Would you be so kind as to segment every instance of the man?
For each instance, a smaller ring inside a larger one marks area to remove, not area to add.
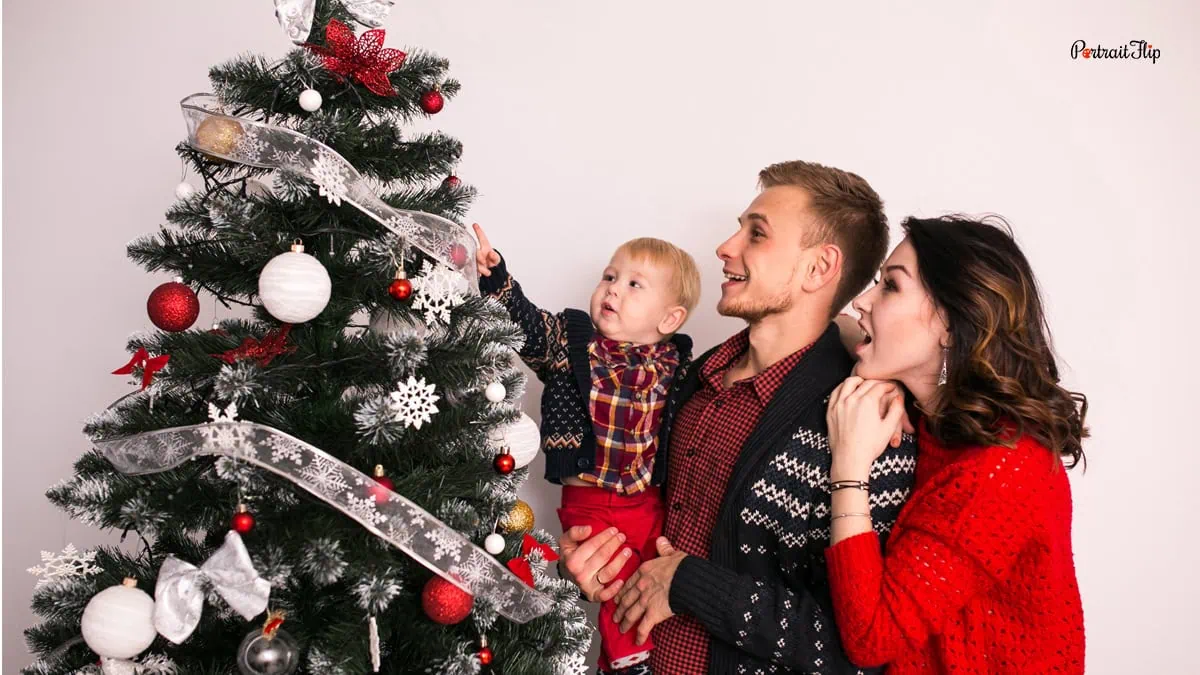
[[[825,408],[829,393],[850,374],[853,365],[830,319],[870,282],[886,254],[888,231],[879,196],[856,174],[797,160],[773,165],[760,172],[761,192],[738,219],[738,231],[716,250],[726,273],[717,312],[745,319],[749,327],[691,363],[673,391],[680,413],[656,462],[668,462],[665,537],[659,540],[659,558],[645,562],[628,582],[611,582],[625,558],[610,559],[623,538],[612,529],[593,535],[587,528],[570,528],[560,540],[564,568],[591,600],[618,599],[617,622],[643,639],[655,630],[650,669],[660,675],[712,673],[860,672],[843,655],[831,610],[823,556],[831,521],[828,447]],[[872,521],[886,535],[912,485],[916,443],[898,430],[891,449],[876,463],[870,483]]]

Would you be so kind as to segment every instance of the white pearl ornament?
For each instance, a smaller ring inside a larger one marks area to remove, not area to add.
[[[135,579],[126,579],[123,584],[109,587],[94,595],[86,606],[81,619],[81,629],[86,645],[103,658],[128,659],[135,657],[149,647],[157,635],[153,619],[155,603],[151,596],[137,588]]]
[[[304,252],[304,247],[296,242],[290,252],[282,253],[269,261],[259,276],[259,296],[264,306],[271,315],[282,322],[296,324],[308,321],[319,315],[328,303],[331,295],[331,280],[327,271],[315,257]]]
[[[504,549],[506,545],[504,537],[497,533],[492,533],[485,538],[484,545],[485,549],[489,554],[496,555],[500,554]]]
[[[196,188],[187,182],[180,182],[175,189],[175,194],[178,200],[185,200],[190,198],[196,194]]]
[[[303,91],[299,97],[299,104],[303,110],[310,112],[314,112],[320,108],[323,102],[321,94],[317,90],[309,88]]]
[[[507,393],[504,386],[501,382],[498,381],[488,384],[485,390],[485,396],[487,400],[493,403],[497,403],[503,401]]]

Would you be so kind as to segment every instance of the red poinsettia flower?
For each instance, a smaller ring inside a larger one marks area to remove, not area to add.
[[[336,19],[331,19],[326,28],[326,45],[304,44],[306,48],[323,57],[323,67],[342,80],[350,77],[378,96],[396,96],[397,93],[387,76],[402,66],[406,57],[404,51],[384,47],[385,29],[372,29],[356,37],[352,29]]]

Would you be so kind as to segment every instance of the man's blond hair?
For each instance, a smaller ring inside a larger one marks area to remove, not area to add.
[[[616,250],[636,259],[647,260],[670,271],[672,289],[676,295],[678,303],[687,309],[689,315],[699,302],[701,281],[699,270],[692,256],[680,248],[664,240],[651,237],[641,237],[625,242]]]

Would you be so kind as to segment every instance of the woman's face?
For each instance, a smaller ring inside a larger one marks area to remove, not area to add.
[[[884,263],[877,283],[853,301],[852,305],[861,314],[860,325],[867,335],[854,349],[860,361],[855,373],[867,379],[899,380],[919,399],[936,388],[943,361],[943,347],[948,344],[946,323],[920,279],[916,251],[906,238],[896,248]]]

